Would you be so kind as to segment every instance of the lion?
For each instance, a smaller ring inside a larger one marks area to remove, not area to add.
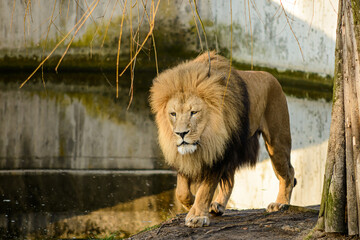
[[[270,212],[279,210],[290,203],[292,190],[295,185],[294,170],[290,162],[291,140],[288,108],[285,96],[277,79],[267,72],[255,71],[242,71],[231,68],[228,60],[212,51],[210,58],[210,69],[208,54],[203,54],[191,61],[185,62],[171,69],[165,70],[154,79],[150,92],[149,102],[158,128],[158,140],[166,162],[177,171],[176,197],[188,211],[185,220],[185,225],[189,227],[201,227],[210,225],[209,214],[218,215],[223,214],[233,189],[235,171],[241,166],[254,166],[257,161],[259,146],[259,136],[262,135],[273,166],[274,171],[279,181],[279,191],[275,202],[269,204],[266,210]],[[195,196],[191,192],[191,185],[197,185],[197,190]],[[219,185],[218,195],[213,199],[214,193]]]

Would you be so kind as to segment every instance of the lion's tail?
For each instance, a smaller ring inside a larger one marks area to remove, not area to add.
[[[247,165],[252,166],[252,167],[256,165],[258,159],[259,149],[259,139],[260,133],[258,130],[253,136],[248,139],[245,147],[244,156],[244,163]]]

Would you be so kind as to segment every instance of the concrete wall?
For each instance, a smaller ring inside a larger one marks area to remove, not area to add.
[[[299,1],[287,0],[282,3],[288,17],[288,22],[279,0],[262,0],[250,2],[242,0],[233,2],[232,8],[233,18],[233,57],[235,61],[285,70],[297,70],[317,73],[321,75],[333,75],[334,67],[334,56],[337,14],[337,0],[307,1]],[[35,59],[39,60],[44,48],[49,51],[75,24],[81,17],[88,6],[82,1],[57,1],[54,7],[55,1],[31,1],[30,10],[27,11],[26,1],[16,1],[8,0],[0,2],[0,59],[9,56]],[[158,42],[159,54],[160,59],[166,56],[168,51],[173,55],[182,54],[177,50],[198,52],[201,50],[194,23],[192,10],[188,1],[162,1],[157,16],[155,35]],[[115,0],[109,1],[100,1],[95,10],[79,32],[70,50],[68,58],[74,53],[87,55],[99,53],[103,55],[116,55],[117,44],[122,8]],[[211,48],[221,50],[225,53],[230,51],[230,7],[228,1],[206,0],[198,1],[199,12],[205,24]],[[124,31],[122,53],[128,52],[129,40],[128,36],[130,11],[127,11],[124,27]],[[135,30],[138,21],[137,6],[132,11],[133,26]],[[100,48],[113,9],[115,9],[107,34],[104,47]],[[143,39],[148,30],[148,23],[145,17],[142,25]],[[144,7],[140,5],[139,12],[142,17]],[[48,25],[52,15],[52,24]],[[63,54],[63,49],[56,53]],[[142,64],[137,64],[140,69]],[[60,47],[65,48],[63,43]]]
[[[105,85],[85,86],[85,84],[75,84],[69,85],[48,83],[46,93],[41,84],[29,85],[29,89],[18,90],[16,84],[5,83],[3,79],[0,95],[0,169],[7,169],[147,169],[162,168],[159,159],[160,154],[155,136],[157,131],[148,106],[148,95],[147,91],[136,92],[132,110],[127,111],[125,107],[129,98],[127,89],[120,89],[121,98],[115,100],[113,89]],[[75,81],[80,78],[87,79],[87,84],[91,85],[91,78],[103,78],[102,75],[91,74],[71,77],[65,81]]]
[[[71,85],[66,86],[62,85],[49,84],[46,95],[41,88],[41,84],[36,85],[38,89],[30,85],[26,91],[15,90],[7,84],[2,86],[0,93],[0,120],[1,124],[0,133],[0,163],[1,169],[147,169],[157,169],[165,167],[157,142],[157,131],[147,103],[148,92],[143,90],[138,91],[131,109],[127,112],[124,107],[127,103],[127,89],[121,89],[119,94],[123,97],[117,102],[114,98],[114,93],[110,93],[104,86],[88,87],[85,92],[81,86]],[[313,100],[303,99],[287,96],[290,114],[292,139],[292,162],[295,168],[298,184],[294,191],[292,203],[299,205],[319,204],[322,185],[331,117],[331,103],[323,100]],[[273,172],[267,152],[262,146],[260,157],[260,162],[254,170],[244,169],[237,174],[232,206],[239,208],[247,208],[264,207],[276,198],[278,182]]]
[[[334,58],[336,31],[337,12],[334,10],[333,6],[337,7],[337,0],[325,1],[295,1],[291,0],[281,1],[288,17],[291,28],[290,28],[279,0],[261,0],[250,2],[250,9],[247,1],[233,1],[232,12],[233,10],[233,27],[234,31],[233,42],[233,53],[234,57],[237,61],[250,63],[252,60],[255,65],[274,67],[280,69],[287,69],[333,75],[334,69]],[[230,37],[229,30],[230,16],[229,3],[225,1],[211,1],[210,8],[206,8],[207,4],[202,4],[202,10],[208,9],[207,15],[214,20],[215,24],[212,28],[219,32],[218,37],[219,43],[229,49],[230,45]],[[251,37],[253,40],[253,47],[251,47]]]

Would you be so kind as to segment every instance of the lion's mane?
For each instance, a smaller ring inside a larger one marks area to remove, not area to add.
[[[166,70],[153,80],[153,85],[150,90],[150,102],[151,108],[155,116],[158,129],[158,135],[159,143],[167,163],[175,168],[179,173],[187,176],[193,179],[203,178],[209,176],[211,172],[219,172],[226,175],[226,172],[233,171],[238,167],[245,164],[254,165],[256,162],[258,147],[258,134],[250,138],[249,133],[249,100],[245,82],[240,77],[235,70],[232,70],[229,78],[230,65],[227,59],[212,52],[211,55],[211,70],[209,75],[209,60],[207,54],[203,54],[191,61],[185,62],[171,69]],[[176,145],[174,143],[174,135],[166,109],[167,102],[177,94],[189,95],[193,94],[201,98],[208,106],[210,116],[206,128],[201,136],[201,140],[198,149],[192,154],[182,155],[178,153]]]

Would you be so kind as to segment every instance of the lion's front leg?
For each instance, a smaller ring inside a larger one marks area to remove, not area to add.
[[[189,227],[201,227],[210,225],[209,214],[210,203],[211,203],[215,190],[218,184],[219,179],[215,177],[216,178],[209,178],[201,182],[195,197],[195,201],[192,207],[187,215],[185,219],[185,225]]]
[[[189,179],[179,173],[178,172],[177,178],[176,197],[187,210],[190,210],[194,202],[195,197],[193,195],[190,190],[191,182]]]

